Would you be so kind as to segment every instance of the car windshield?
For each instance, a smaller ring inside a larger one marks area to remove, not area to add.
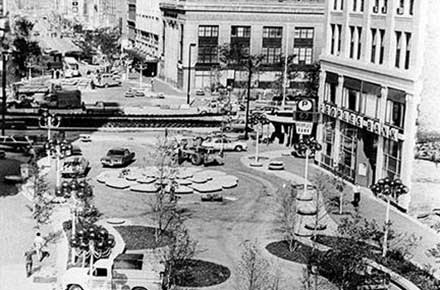
[[[109,150],[108,154],[106,155],[122,155],[120,156],[124,155],[124,151],[120,150]]]

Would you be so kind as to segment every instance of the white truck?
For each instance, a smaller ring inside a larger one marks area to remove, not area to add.
[[[110,259],[101,259],[96,262],[91,269],[88,267],[82,268],[74,267],[67,270],[62,278],[62,290],[154,290],[162,290],[162,285],[164,268],[163,264],[153,262],[158,258],[151,257],[147,257],[147,255],[135,253],[119,254],[113,261]]]

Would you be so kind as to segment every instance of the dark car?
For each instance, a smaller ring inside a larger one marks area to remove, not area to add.
[[[105,157],[101,158],[101,163],[105,166],[111,167],[118,166],[125,166],[129,164],[133,161],[135,157],[135,153],[126,148],[111,148],[107,153]]]

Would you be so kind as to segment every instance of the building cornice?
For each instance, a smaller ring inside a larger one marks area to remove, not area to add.
[[[309,4],[287,3],[283,2],[275,3],[267,3],[262,4],[256,3],[242,3],[238,1],[229,3],[225,2],[213,3],[187,2],[183,1],[174,1],[164,1],[159,4],[161,10],[173,10],[180,13],[195,12],[215,12],[242,13],[287,14],[324,15],[325,12],[323,3],[317,4]]]

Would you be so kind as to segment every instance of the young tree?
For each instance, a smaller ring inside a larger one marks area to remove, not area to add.
[[[166,233],[169,228],[173,228],[177,222],[178,224],[181,217],[180,211],[177,207],[177,197],[175,194],[175,189],[177,185],[176,176],[178,169],[177,160],[175,150],[176,144],[166,136],[164,137],[158,138],[152,158],[157,172],[158,179],[157,181],[159,186],[152,205],[153,217],[156,223],[156,243]]]
[[[235,71],[246,71],[248,76],[247,83],[246,115],[245,120],[245,138],[248,139],[249,117],[249,110],[250,96],[252,84],[252,74],[256,73],[262,64],[264,57],[263,55],[250,55],[249,48],[239,44],[225,44],[219,47],[219,59],[220,63],[223,68],[233,69],[235,73]]]
[[[298,65],[293,63],[293,61],[296,55],[287,55],[287,66],[286,63],[286,57],[281,55],[281,61],[279,67],[280,72],[275,80],[271,85],[271,88],[275,93],[278,96],[284,97],[284,89],[285,85],[288,88],[291,80],[295,79],[299,74]],[[287,89],[286,92],[287,95]]]
[[[197,247],[197,242],[190,237],[189,232],[185,227],[182,220],[176,223],[169,229],[171,233],[171,240],[167,249],[162,254],[162,258],[165,263],[164,289],[170,289],[174,286],[179,284],[180,277],[185,276],[185,274],[188,270],[186,266],[186,262],[194,257]]]
[[[319,85],[320,75],[320,66],[319,62],[315,62],[309,69],[305,74],[305,77],[307,81],[305,83],[305,92],[306,96],[317,98],[318,96]]]
[[[314,221],[313,230],[313,240],[316,241],[317,230],[321,225],[322,220],[325,218],[327,214],[325,210],[324,201],[325,197],[323,195],[324,193],[329,191],[330,188],[329,183],[330,182],[329,178],[324,172],[319,172],[313,177],[312,182],[315,187],[316,195],[314,198],[316,209],[316,213]],[[315,243],[313,243],[313,255],[315,248]]]
[[[36,227],[39,228],[44,224],[48,223],[53,212],[54,206],[52,199],[48,192],[49,188],[46,174],[42,174],[37,164],[32,164],[30,169],[31,173],[31,180],[33,180],[32,191],[33,189],[32,207],[29,207],[32,213],[32,216],[36,223]]]
[[[297,221],[296,208],[296,194],[295,190],[291,184],[288,185],[284,184],[282,188],[278,190],[276,197],[276,201],[277,205],[276,210],[276,215],[277,231],[281,233],[283,237],[288,243],[289,252],[293,252],[295,249],[295,237],[296,239],[295,230],[295,225]]]
[[[332,207],[338,208],[338,212],[336,212],[340,215],[344,214],[344,205],[348,203],[347,201],[344,201],[344,192],[346,188],[346,184],[344,181],[342,171],[339,165],[336,165],[334,169],[334,177],[330,179],[330,181],[333,186],[334,191],[338,194],[338,198],[334,198],[329,201],[329,205]]]
[[[238,279],[236,290],[277,290],[280,286],[280,278],[279,273],[274,273],[272,270],[272,265],[262,255],[255,242],[245,241],[242,245],[242,252],[241,259],[237,267],[236,271]]]

